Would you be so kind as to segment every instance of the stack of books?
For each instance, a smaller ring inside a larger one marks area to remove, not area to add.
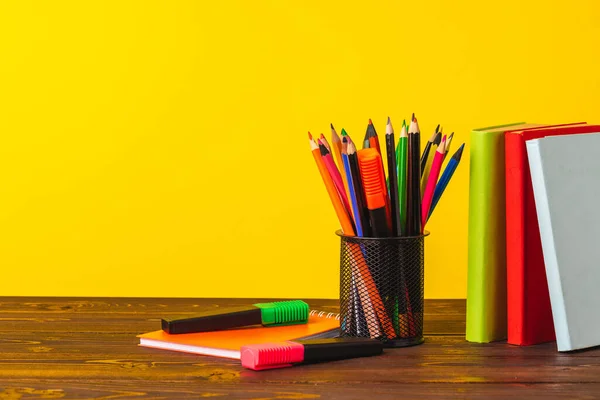
[[[596,243],[600,235],[600,213],[596,204],[600,194],[600,160],[596,149],[600,147],[600,126],[579,122],[557,125],[519,123],[476,129],[471,132],[469,208],[469,250],[466,340],[481,343],[504,340],[513,345],[532,345],[556,340],[558,351],[570,351],[600,345],[600,318],[596,311],[600,303],[600,269],[597,264],[600,259],[600,246]]]

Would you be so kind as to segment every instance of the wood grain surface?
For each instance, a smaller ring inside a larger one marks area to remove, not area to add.
[[[255,303],[266,299],[147,299],[87,298],[0,298],[0,399],[171,399],[186,398],[261,399],[437,399],[457,398],[472,399],[540,398],[591,399],[600,398],[600,349],[595,349],[569,354],[558,354],[555,343],[526,347],[510,346],[503,342],[488,344],[473,344],[465,341],[465,300],[427,300],[425,306],[425,344],[416,347],[386,350],[382,356],[258,372],[243,369],[236,361],[138,347],[138,334],[160,329],[160,317],[192,315],[199,310]],[[313,309],[337,312],[337,300],[308,300]]]

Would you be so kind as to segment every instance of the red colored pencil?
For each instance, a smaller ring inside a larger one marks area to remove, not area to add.
[[[321,134],[319,139],[329,152],[331,153],[331,147],[329,143],[324,135],[325,134]]]
[[[314,140],[309,132],[308,134],[310,147],[317,166],[326,188],[335,211],[338,218],[344,234],[350,236],[354,236],[355,232],[351,217],[344,208],[329,172],[328,171],[320,152],[320,148]]]
[[[338,192],[344,206],[344,207],[349,215],[352,215],[349,200],[344,187],[342,178],[340,173],[334,162],[333,158],[331,154],[323,143],[321,139],[318,140],[319,148],[324,162],[326,166]]]
[[[435,189],[445,154],[446,137],[445,134],[442,140],[436,151],[432,164],[423,197],[422,206],[421,229],[423,231],[428,218],[429,212]]]

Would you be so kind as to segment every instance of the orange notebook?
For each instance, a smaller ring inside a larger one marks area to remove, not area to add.
[[[235,359],[240,359],[240,348],[245,345],[292,340],[338,337],[339,332],[339,314],[311,310],[308,323],[304,324],[274,327],[265,327],[261,326],[210,332],[170,335],[161,330],[142,334],[137,336],[140,340],[140,346],[145,347]]]

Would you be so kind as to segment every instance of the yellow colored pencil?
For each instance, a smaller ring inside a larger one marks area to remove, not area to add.
[[[344,166],[342,158],[342,142],[335,129],[333,125],[334,124],[330,124],[331,128],[332,140],[332,150],[334,154],[336,162],[340,171],[344,171]],[[350,193],[347,179],[346,174],[341,174],[344,188],[346,192],[347,197],[350,198]]]

